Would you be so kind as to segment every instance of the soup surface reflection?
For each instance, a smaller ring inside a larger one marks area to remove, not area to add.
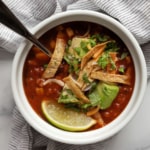
[[[87,130],[91,130],[103,127],[115,119],[125,108],[129,101],[133,91],[135,78],[134,65],[130,54],[127,48],[119,38],[111,31],[97,24],[86,22],[72,22],[60,25],[52,29],[43,35],[40,40],[53,54],[51,58],[50,58],[40,51],[37,47],[33,46],[30,51],[25,61],[23,75],[23,82],[25,93],[30,104],[37,114],[45,120],[41,107],[41,104],[44,100],[56,102],[68,109],[84,113],[89,117],[93,118],[97,122]]]

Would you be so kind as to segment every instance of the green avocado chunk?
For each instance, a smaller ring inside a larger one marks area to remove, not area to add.
[[[89,96],[91,102],[93,106],[98,105],[99,105],[101,110],[102,110],[106,109],[110,107],[113,101],[116,97],[117,96],[119,91],[119,87],[116,85],[109,84],[102,82],[98,83],[98,84],[95,89]]]
[[[101,96],[100,103],[100,107],[101,109],[105,109],[109,108],[113,101],[116,97],[117,96],[119,91],[119,87],[116,85],[108,84],[101,82],[103,83],[99,83],[97,87],[97,91],[98,91],[100,98]]]

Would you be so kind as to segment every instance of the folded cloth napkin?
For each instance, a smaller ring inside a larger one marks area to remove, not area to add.
[[[125,0],[127,1],[119,0],[106,0],[108,1],[102,0],[31,0],[5,0],[5,2],[8,6],[14,13],[25,25],[29,30],[43,20],[55,13],[60,13],[64,11],[70,10],[81,9],[86,9],[105,13],[115,18],[120,21],[123,25],[131,31],[141,46],[143,50],[145,57],[147,65],[147,72],[150,76],[150,0]],[[28,124],[23,118],[15,106],[13,113],[13,117],[12,130],[9,145],[9,150],[57,150],[76,150],[76,149],[80,150],[84,149],[85,150],[100,150],[98,149],[104,150],[106,142],[93,144],[82,146],[69,145],[61,143],[48,139],[42,135],[37,132],[31,127]],[[0,47],[8,51],[15,53],[19,45],[23,38],[13,32],[1,24],[0,25]]]

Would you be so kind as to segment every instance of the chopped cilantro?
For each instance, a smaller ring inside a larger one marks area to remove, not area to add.
[[[105,69],[108,64],[111,64],[111,68],[112,70],[116,69],[116,67],[115,62],[114,62],[109,54],[109,52],[104,52],[98,60],[97,62],[99,66],[103,69]]]
[[[83,41],[81,41],[80,46],[86,53],[88,50],[87,46],[89,42]]]
[[[82,58],[89,50],[87,46],[88,46],[89,42],[90,41],[86,42],[88,41],[81,41],[80,43],[80,47],[75,47],[74,49],[77,53],[80,58]]]
[[[61,95],[60,93],[60,97],[58,99],[58,103],[65,103],[63,104],[72,103],[78,103],[79,102],[75,95],[73,93],[70,89],[63,89]]]
[[[97,43],[100,43],[105,42],[109,40],[109,36],[105,35],[101,34],[103,35],[99,34],[94,34],[91,38],[91,39],[95,39]]]
[[[107,43],[105,50],[106,51],[116,52],[117,51],[120,49],[116,42],[115,41]]]
[[[65,108],[71,109],[77,112],[80,112],[81,110],[78,106],[78,104],[74,103],[67,103],[63,106],[65,106]]]
[[[76,54],[80,55],[81,49],[80,47],[75,47],[74,50],[78,53]]]
[[[108,56],[109,54],[105,52],[106,53],[103,53],[101,57],[100,57],[98,61],[98,65],[103,69],[105,69],[109,62]]]
[[[90,39],[89,42],[92,48],[93,47],[96,45],[96,41],[94,39]]]
[[[69,48],[69,46],[67,44],[65,50],[68,54]]]
[[[92,91],[96,88],[97,84],[95,81],[91,83],[90,84],[91,87],[90,91]]]
[[[80,60],[77,58],[70,56],[72,55],[66,54],[68,55],[64,55],[64,59],[69,65],[69,72],[73,72],[78,73],[79,71],[79,66]]]
[[[43,66],[45,70],[47,68],[48,64],[45,64]]]
[[[112,70],[116,69],[116,67],[115,62],[111,59],[113,58],[109,57],[110,58],[111,68]]]
[[[89,79],[88,78],[87,73],[84,73],[82,77],[83,81],[86,83],[90,83]]]
[[[70,46],[72,42],[72,40],[68,40],[68,45]]]
[[[125,70],[124,66],[120,66],[118,70],[120,73],[124,73],[125,71]]]
[[[121,60],[122,60],[128,56],[128,52],[123,52],[121,56]]]

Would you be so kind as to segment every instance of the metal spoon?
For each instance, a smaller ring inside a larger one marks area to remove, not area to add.
[[[17,33],[30,41],[41,50],[50,57],[51,56],[51,52],[42,44],[38,41],[34,35],[29,32],[26,28],[17,18],[4,3],[0,0],[0,22],[8,27]]]

